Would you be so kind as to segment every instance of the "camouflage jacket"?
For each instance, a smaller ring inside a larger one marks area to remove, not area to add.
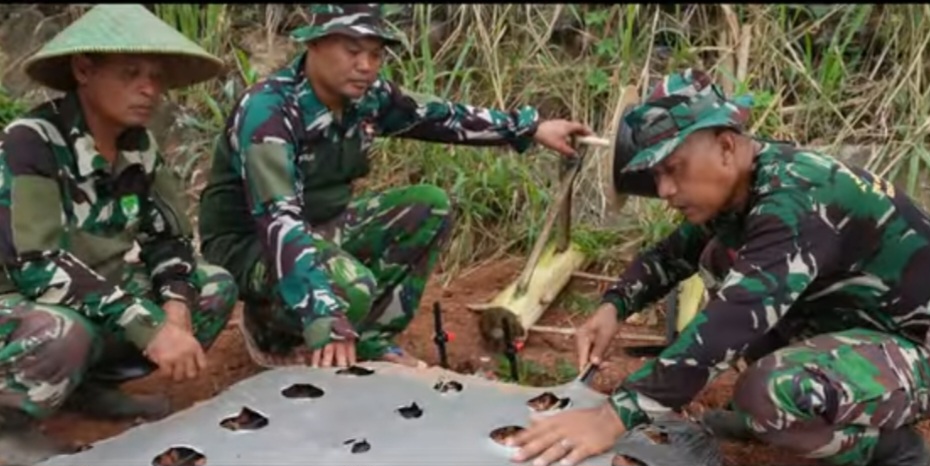
[[[17,292],[34,301],[72,308],[143,349],[165,319],[161,307],[145,297],[130,295],[120,286],[128,271],[125,256],[138,242],[142,261],[160,298],[195,302],[198,292],[189,279],[194,267],[193,249],[190,240],[192,231],[183,209],[182,192],[173,173],[163,164],[151,133],[144,129],[128,130],[118,141],[120,153],[114,166],[95,150],[95,144],[85,124],[79,100],[73,93],[46,103],[10,123],[5,129],[0,147],[0,257],[6,272],[0,281],[0,292]]]
[[[312,244],[313,226],[337,214],[349,200],[351,180],[367,175],[368,151],[374,136],[404,137],[428,141],[474,145],[510,145],[521,153],[530,146],[539,116],[532,106],[506,112],[441,101],[419,102],[388,80],[377,80],[363,96],[344,109],[341,121],[318,100],[304,75],[304,53],[286,67],[249,89],[241,98],[228,121],[227,130],[214,157],[210,182],[202,196],[200,225],[204,256],[231,271],[241,283],[257,259],[267,264],[282,304],[300,315],[305,331],[320,317],[344,319],[343,308],[318,263],[318,252]]]
[[[892,185],[865,171],[845,165],[828,156],[784,145],[764,144],[757,158],[749,201],[743,212],[722,215],[702,227],[685,222],[666,239],[637,257],[604,299],[615,304],[622,319],[668,293],[676,283],[699,272],[708,290],[710,301],[669,347],[630,376],[615,391],[611,400],[628,428],[654,418],[659,413],[686,405],[713,379],[743,355],[776,335],[782,344],[822,333],[860,327],[900,334],[927,346],[930,326],[930,285],[930,217]]]

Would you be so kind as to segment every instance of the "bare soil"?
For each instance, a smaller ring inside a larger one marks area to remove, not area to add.
[[[464,273],[451,285],[443,289],[435,278],[431,281],[425,293],[420,313],[399,341],[409,352],[431,364],[439,364],[438,352],[433,342],[434,333],[432,307],[437,300],[442,304],[444,328],[455,336],[446,349],[451,370],[468,373],[506,373],[498,362],[500,356],[483,349],[478,329],[478,315],[466,308],[466,304],[486,302],[515,279],[523,262],[517,258],[494,262]],[[125,384],[126,390],[133,393],[163,393],[171,399],[175,410],[182,410],[216,395],[225,388],[262,370],[249,359],[235,325],[238,311],[208,354],[211,366],[208,373],[197,380],[181,384],[174,384],[157,374]],[[536,333],[531,335],[518,357],[526,364],[547,369],[548,379],[537,371],[530,374],[535,376],[534,385],[559,383],[552,374],[564,374],[566,365],[577,365],[572,336]],[[60,439],[86,445],[116,435],[133,426],[131,422],[114,422],[91,420],[72,413],[60,413],[43,423],[46,431]],[[637,369],[645,361],[623,353],[620,341],[615,341],[606,359],[607,365],[595,375],[591,386],[607,394],[628,374]],[[812,464],[759,445],[725,444],[729,464],[767,466]],[[722,406],[728,399],[735,376],[726,373],[703,391],[690,410]],[[572,327],[582,324],[584,317],[553,305],[541,319],[540,325]],[[596,285],[576,279],[571,285],[572,289],[597,292]],[[650,332],[661,335],[661,329],[628,328],[623,330],[639,333]]]

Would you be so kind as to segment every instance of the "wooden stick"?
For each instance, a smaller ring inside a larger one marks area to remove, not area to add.
[[[662,343],[666,341],[665,337],[662,336],[627,332],[620,332],[616,335],[624,340],[632,340],[658,342]],[[535,325],[530,327],[530,331],[545,333],[550,333],[566,335],[574,335],[578,331],[574,328],[567,328],[551,326],[543,326]]]
[[[605,275],[591,274],[592,273],[580,272],[577,271],[572,273],[574,277],[596,281],[611,282],[611,283],[616,282],[620,279],[619,278]]]
[[[596,146],[603,147],[610,147],[611,143],[608,139],[595,136],[582,136],[576,138],[575,141],[580,144]]]

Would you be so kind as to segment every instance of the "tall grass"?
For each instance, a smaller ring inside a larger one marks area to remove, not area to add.
[[[712,71],[728,91],[754,93],[753,130],[768,137],[791,140],[852,156],[855,162],[895,180],[903,190],[927,202],[928,134],[930,130],[930,51],[930,5],[617,5],[420,4],[399,6],[393,20],[409,41],[392,52],[383,73],[411,91],[473,104],[507,108],[523,104],[537,105],[546,117],[577,118],[609,138],[620,86],[634,84],[644,92],[660,75],[692,65]],[[437,183],[447,189],[457,203],[458,227],[444,264],[448,270],[500,252],[525,252],[537,235],[556,184],[556,155],[535,149],[523,155],[499,149],[481,149],[385,139],[374,148],[375,170],[365,189],[415,182]],[[200,125],[205,138],[221,124],[233,94],[258,76],[243,72],[241,29],[225,27],[237,17],[259,18],[245,28],[287,24],[295,5],[276,5],[272,8],[158,5],[157,11],[188,35],[235,63],[228,87],[213,83],[185,96],[190,126]],[[609,212],[602,188],[607,177],[606,150],[590,151],[576,192],[574,209],[579,239],[603,260],[611,259],[610,248],[653,242],[674,227],[674,219],[655,200],[631,199],[621,213]],[[193,167],[206,159],[188,148],[187,158],[197,157]],[[273,10],[276,18],[260,19]]]

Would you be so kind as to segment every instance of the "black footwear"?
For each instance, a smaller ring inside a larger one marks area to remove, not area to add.
[[[166,397],[158,395],[130,395],[121,391],[117,386],[96,381],[89,380],[78,387],[67,400],[62,409],[80,413],[94,418],[112,420],[121,420],[141,418],[147,420],[158,420],[170,414],[171,410],[169,401]]]
[[[894,430],[882,431],[868,466],[930,466],[930,452],[925,441],[921,435],[913,426],[907,425]]]
[[[88,370],[87,378],[106,383],[118,384],[148,376],[157,370],[158,366],[147,358],[136,348],[129,343],[112,340],[106,342],[102,358]]]
[[[0,407],[0,465],[21,466],[29,466],[46,460],[54,456],[73,453],[76,449],[64,447],[49,438],[38,429],[37,422],[20,410],[6,407]]]
[[[702,417],[701,422],[715,437],[726,440],[741,441],[751,441],[756,439],[755,435],[738,414],[732,411],[723,409],[713,409],[705,412]]]

